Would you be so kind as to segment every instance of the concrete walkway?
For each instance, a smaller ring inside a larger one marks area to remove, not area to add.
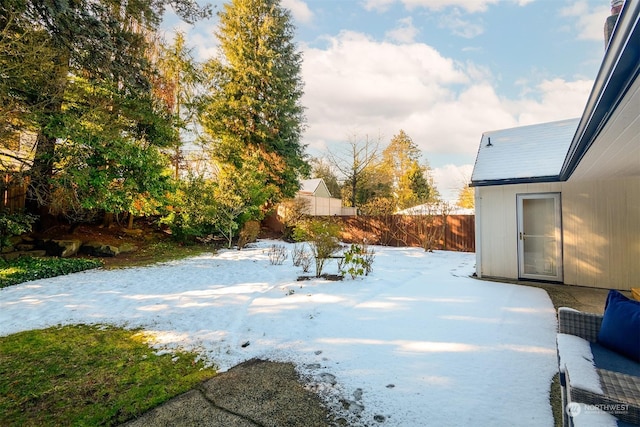
[[[129,427],[167,427],[206,426],[215,427],[300,426],[316,427],[334,425],[327,410],[323,407],[317,395],[304,388],[292,364],[255,360],[249,360],[201,384],[197,387],[144,414],[139,418],[123,425]]]
[[[223,427],[314,427],[340,425],[346,425],[345,420],[336,420],[323,405],[316,394],[306,389],[292,364],[257,360],[249,360],[201,384],[193,390],[183,394],[148,412],[136,420],[123,424],[127,427],[175,427],[198,426]],[[549,284],[533,282],[516,282],[515,284],[538,287],[546,290],[556,308],[563,306],[599,314],[603,313],[608,290],[556,284]]]

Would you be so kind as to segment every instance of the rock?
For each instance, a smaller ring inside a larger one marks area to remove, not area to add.
[[[8,239],[10,243],[11,246],[15,246],[20,243],[22,243],[24,239],[27,236],[10,236]]]
[[[44,250],[35,250],[31,251],[21,251],[6,253],[2,255],[2,258],[6,260],[7,261],[14,260],[24,256],[35,257],[45,257],[46,255],[46,251]]]
[[[27,243],[20,243],[16,245],[15,246],[16,250],[21,251],[31,251],[35,249],[36,247],[36,245],[35,244]]]
[[[66,257],[70,257],[76,255],[81,245],[81,240],[52,240],[43,241],[42,245],[37,245],[46,251],[47,255],[51,256]]]
[[[34,237],[28,235],[24,235],[22,236],[21,237],[21,241],[25,243],[34,244],[35,244],[36,240]]]
[[[80,253],[87,254],[92,256],[101,257],[113,257],[119,254],[119,248],[115,246],[105,244],[100,242],[93,241],[82,244],[80,248]]]
[[[120,254],[125,253],[137,252],[138,248],[137,246],[130,243],[125,243],[118,247],[118,249]]]
[[[332,374],[324,372],[326,373],[320,373],[320,381],[324,383],[331,384],[329,385],[334,386],[338,383],[336,377]]]
[[[73,256],[77,254],[80,247],[82,243],[80,240],[52,240],[52,242],[56,243],[61,249],[59,256],[64,258]]]
[[[142,236],[143,232],[143,230],[141,229],[130,229],[124,228],[120,230],[122,231],[122,233],[126,234],[126,235],[138,237]]]

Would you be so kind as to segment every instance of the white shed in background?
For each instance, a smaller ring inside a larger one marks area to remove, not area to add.
[[[308,204],[308,214],[312,216],[352,216],[357,215],[357,208],[353,207],[343,207],[341,199],[332,197],[323,179],[319,179],[302,180],[300,189],[296,196],[297,199],[307,200]]]

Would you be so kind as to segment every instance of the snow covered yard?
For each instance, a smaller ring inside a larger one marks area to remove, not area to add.
[[[351,423],[397,426],[439,425],[550,426],[554,424],[549,399],[550,382],[557,369],[555,344],[556,330],[555,311],[546,293],[539,289],[472,279],[475,254],[448,252],[426,253],[418,248],[393,248],[377,247],[372,276],[339,282],[321,280],[295,281],[303,273],[288,260],[282,265],[270,265],[266,249],[282,242],[262,241],[241,251],[232,250],[149,267],[107,271],[94,270],[56,278],[29,282],[0,290],[0,335],[61,324],[102,323],[145,328],[162,349],[181,347],[197,351],[224,370],[252,357],[294,362],[302,374],[314,380],[311,386],[336,407],[344,407],[340,400],[347,400]],[[336,273],[335,262],[325,267],[326,273]]]

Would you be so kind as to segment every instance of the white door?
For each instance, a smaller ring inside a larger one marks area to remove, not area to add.
[[[518,252],[519,274],[520,278],[550,281],[563,281],[561,226],[560,193],[546,193],[544,194],[517,194],[518,220]]]

